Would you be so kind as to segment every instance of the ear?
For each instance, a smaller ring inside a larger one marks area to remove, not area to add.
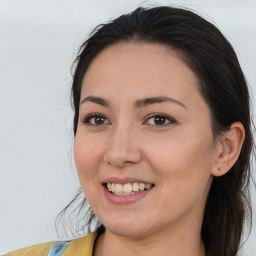
[[[230,170],[237,160],[241,151],[245,136],[245,130],[243,125],[239,122],[234,122],[231,126],[229,130],[223,132],[223,133],[220,138],[217,146],[216,155],[216,159],[215,163],[211,172],[212,175],[217,177],[225,174]]]

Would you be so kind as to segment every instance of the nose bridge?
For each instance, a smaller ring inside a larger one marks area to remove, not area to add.
[[[129,137],[132,137],[132,130],[130,126],[124,124],[120,124],[122,125],[117,126],[113,131],[110,141],[110,143],[109,147],[111,144],[116,145],[114,144],[125,146],[125,145],[128,146],[126,143],[128,142]]]
[[[109,138],[108,146],[104,157],[105,162],[113,166],[120,167],[122,167],[129,163],[137,163],[141,158],[140,150],[137,146],[136,141],[135,127],[131,127],[133,126],[131,124],[127,124],[127,122],[124,122],[114,127]]]

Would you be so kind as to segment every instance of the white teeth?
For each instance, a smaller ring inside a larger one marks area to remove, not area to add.
[[[138,183],[129,183],[122,185],[123,184],[113,183],[107,183],[107,186],[108,190],[114,194],[119,195],[130,195],[136,193],[134,192],[143,191],[149,189],[153,186],[152,184]]]
[[[128,184],[124,184],[123,187],[123,188],[122,192],[127,193],[131,193],[133,189],[131,184],[129,182]]]
[[[140,183],[139,187],[140,191],[144,191],[145,188],[145,184],[144,183]]]
[[[112,191],[112,184],[111,183],[107,183],[107,187],[109,191]]]
[[[120,193],[123,192],[123,186],[120,184],[116,184],[115,187],[115,191],[112,190],[112,192]]]
[[[147,189],[149,189],[151,186],[151,184],[146,184],[145,187]]]
[[[137,192],[138,190],[139,192],[139,183],[133,183],[133,191]]]

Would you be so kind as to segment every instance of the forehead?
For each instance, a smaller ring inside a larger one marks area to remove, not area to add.
[[[122,42],[106,48],[95,57],[91,63],[84,77],[82,88],[81,96],[88,95],[92,93],[109,94],[110,90],[120,95],[125,91],[127,98],[129,95],[146,97],[150,94],[173,94],[177,93],[182,94],[190,94],[192,89],[198,91],[198,79],[194,72],[187,66],[182,55],[178,52],[164,45],[138,42]]]

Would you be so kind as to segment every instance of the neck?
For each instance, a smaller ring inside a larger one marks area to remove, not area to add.
[[[200,232],[193,232],[188,228],[185,233],[178,232],[167,230],[161,230],[161,232],[156,232],[147,237],[147,235],[134,237],[127,237],[119,236],[113,233],[106,229],[106,232],[100,236],[97,242],[95,249],[94,256],[115,256],[119,255],[126,256],[134,255],[143,256],[145,255],[150,256],[156,255],[187,256],[205,256],[205,249],[202,240],[200,236]]]

